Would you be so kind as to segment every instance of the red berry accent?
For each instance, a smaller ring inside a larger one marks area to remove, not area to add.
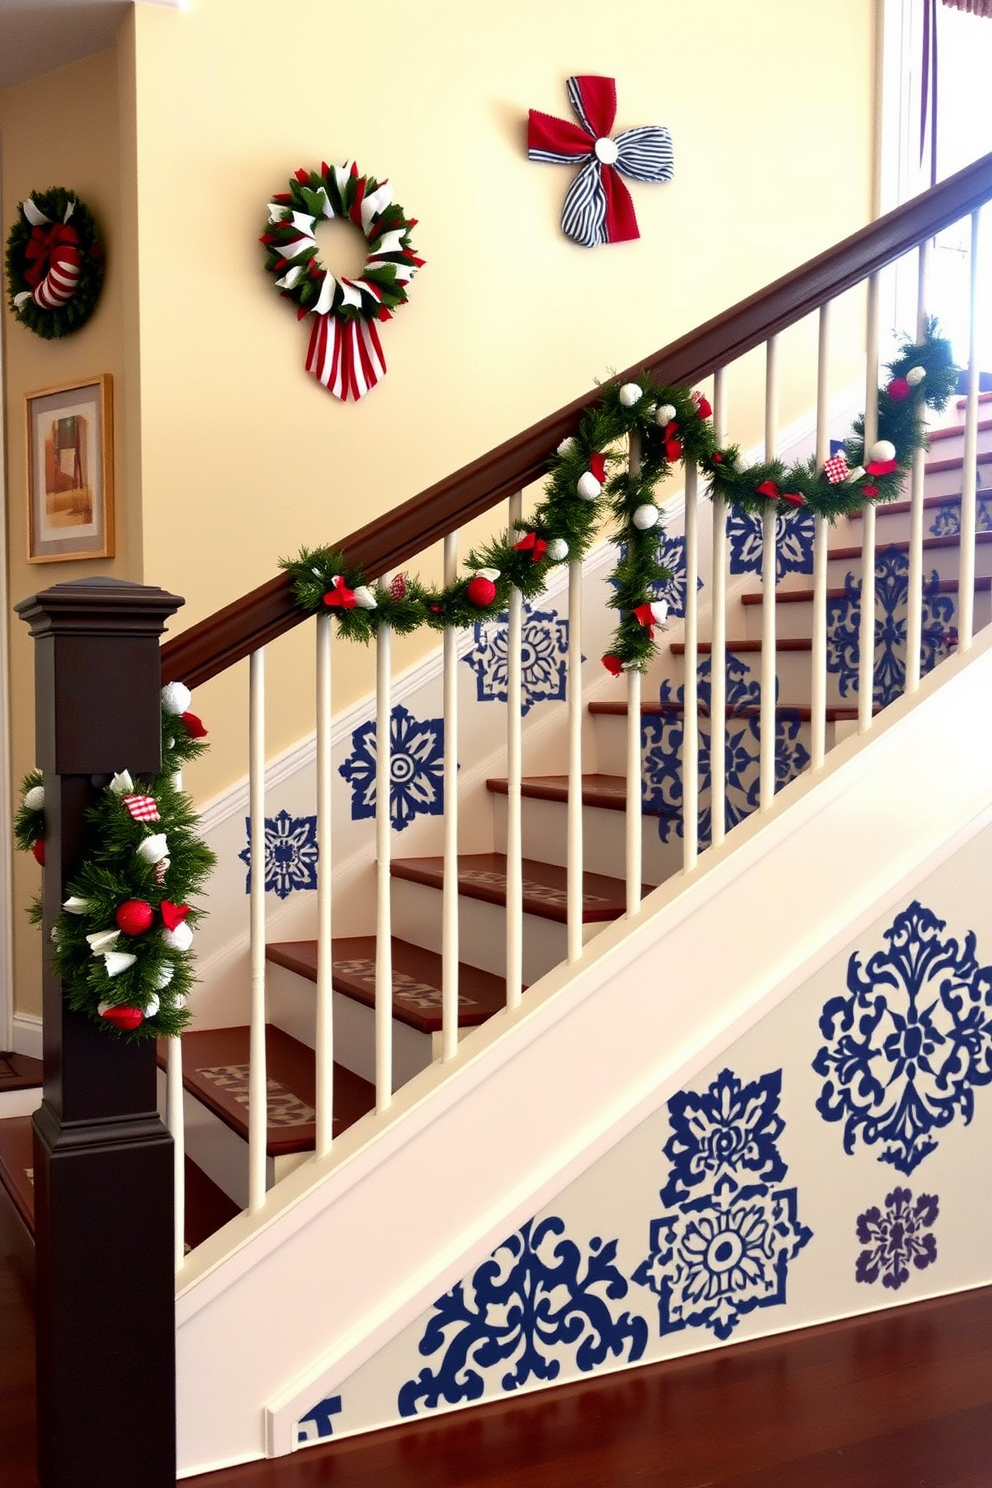
[[[879,488],[873,484],[865,484],[862,488],[863,493],[867,496],[873,496],[879,494]]]
[[[43,838],[39,838],[34,843],[31,850],[36,861],[40,866],[44,867],[45,863],[45,843]]]
[[[107,1021],[123,1031],[130,1031],[136,1029],[144,1020],[144,1014],[140,1009],[133,1007],[112,1007],[105,1010],[101,1016]]]
[[[154,919],[154,912],[150,904],[145,901],[133,900],[122,904],[116,911],[115,920],[122,933],[131,936],[141,935],[150,928]]]
[[[895,378],[889,384],[887,390],[890,397],[895,401],[904,401],[910,397],[912,393],[912,387],[905,378]]]
[[[715,452],[712,456],[712,463],[717,464],[723,463],[724,456],[719,452]]]
[[[496,596],[496,586],[493,581],[478,574],[469,583],[467,587],[467,596],[470,602],[479,607],[486,607],[492,603]]]

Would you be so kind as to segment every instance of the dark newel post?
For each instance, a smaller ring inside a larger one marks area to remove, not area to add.
[[[36,1228],[39,1479],[44,1488],[172,1488],[175,1483],[175,1357],[172,1139],[156,1113],[155,1043],[127,1044],[67,1008],[46,952],[43,988],[45,1098],[34,1119]],[[43,932],[45,951],[69,881],[83,857],[83,812],[113,771],[155,772],[161,763],[159,635],[183,600],[160,589],[103,579],[57,585],[16,606],[36,641],[37,764],[44,770],[47,826]]]

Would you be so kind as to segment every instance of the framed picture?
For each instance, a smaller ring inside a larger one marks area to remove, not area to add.
[[[53,562],[76,559],[113,557],[114,548],[112,380],[109,373],[88,380],[29,393],[26,398],[27,442],[28,562]]]

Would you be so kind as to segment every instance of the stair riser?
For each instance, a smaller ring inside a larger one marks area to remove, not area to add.
[[[925,481],[925,490],[928,497],[960,494],[962,487],[963,464],[957,463],[950,468],[942,470],[928,469]],[[963,447],[956,452],[945,450],[942,442],[930,452],[929,458],[930,462],[952,459],[959,460],[963,453]],[[992,485],[992,464],[984,462],[977,464],[977,480],[979,487]],[[908,500],[908,483],[906,496]]]
[[[316,1045],[315,1009],[316,989],[314,982],[281,966],[269,963],[267,977],[267,991],[270,1022],[310,1048]],[[375,1017],[373,1009],[335,991],[333,1001],[333,1057],[334,1061],[373,1083],[375,1079]],[[434,1036],[418,1031],[393,1018],[393,1090],[397,1089],[431,1063],[436,1053]]]
[[[621,715],[594,715],[596,723],[596,736],[602,773],[624,774],[626,770],[626,718]],[[831,749],[843,735],[843,726],[828,722],[826,726],[826,750]],[[809,745],[809,725],[803,722],[800,726],[799,738],[807,749]],[[737,731],[741,725],[738,719],[727,725]],[[703,728],[709,733],[709,720],[704,718],[701,722]],[[657,836],[657,822],[648,829]],[[646,877],[650,879],[650,873],[645,869]]]
[[[776,606],[776,632],[781,639],[807,637],[812,635],[813,617],[812,601],[783,603]],[[988,590],[978,590],[975,595],[974,614],[974,629],[982,629],[992,618],[992,593]],[[759,605],[742,606],[746,638],[757,640],[761,638],[763,606]],[[957,627],[957,593],[945,596],[951,600],[953,607],[950,625]],[[828,625],[830,618],[830,604],[828,600]]]
[[[35,1087],[22,1090],[0,1092],[0,1119],[31,1115],[40,1106],[42,1098],[42,1087]]]
[[[960,522],[960,500],[949,498],[945,506],[930,506],[924,509],[923,518],[924,538],[952,535]],[[883,507],[879,507],[876,516],[876,540],[878,545],[909,540],[910,536],[911,514],[907,511],[890,511]],[[983,505],[987,507],[992,501],[992,490],[985,492],[979,491],[979,506],[978,529],[983,530],[981,513]],[[860,541],[861,523],[852,523],[853,541]],[[932,565],[935,555],[925,552],[925,561]]]
[[[462,895],[459,900],[460,961],[505,977],[506,924],[504,907]],[[441,952],[441,893],[434,888],[400,879],[393,879],[393,933],[406,940],[437,952]],[[523,920],[523,981],[529,985],[566,959],[566,925],[524,913]],[[601,923],[585,926],[586,939],[606,927]]]
[[[783,706],[810,706],[810,670],[811,654],[809,650],[798,652],[778,652],[776,671],[779,703]],[[827,677],[826,703],[828,707],[857,707],[856,679],[848,671],[844,674],[830,671]],[[739,658],[748,664],[749,670],[744,682],[749,686],[753,683],[756,688],[760,680],[760,653],[745,653]],[[678,685],[683,685],[683,658],[679,658]],[[739,688],[741,684],[737,678],[731,678],[729,683]],[[876,667],[881,656],[876,652]],[[846,683],[846,691],[841,688],[842,681]]]
[[[587,867],[595,872],[622,879],[626,871],[626,816],[625,812],[587,806],[583,810],[584,861]],[[561,802],[524,798],[522,805],[523,856],[567,866],[567,806]],[[658,885],[682,867],[681,847],[659,842],[657,818],[645,817],[642,822],[643,881]],[[507,798],[497,794],[494,798],[495,849],[500,852],[506,852]]]

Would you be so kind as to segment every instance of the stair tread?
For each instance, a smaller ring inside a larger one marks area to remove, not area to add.
[[[617,716],[626,716],[628,712],[627,702],[623,700],[596,700],[589,703],[589,712],[593,714]],[[641,703],[641,715],[654,716],[670,714],[681,715],[685,710],[681,703],[652,701]],[[778,702],[775,709],[777,715],[791,719],[798,717],[800,721],[810,721],[813,712],[809,705],[790,704]],[[828,706],[825,711],[827,722],[857,720],[858,708],[843,706]],[[740,717],[760,716],[760,706],[750,704],[736,706],[728,705],[725,712],[728,720]],[[710,709],[701,703],[698,711],[702,717],[711,717]],[[881,711],[880,705],[875,705],[875,712]]]
[[[959,533],[943,536],[924,538],[922,545],[923,551],[929,551],[960,547],[960,538]],[[844,548],[831,549],[828,553],[828,559],[861,559],[863,549],[857,545]],[[910,544],[908,539],[900,541],[877,543],[876,552],[892,551],[909,552]],[[992,531],[978,531],[975,535],[975,542],[980,545],[992,542]]]
[[[776,651],[790,652],[810,651],[812,647],[812,639],[803,637],[795,638],[776,636]],[[763,642],[759,639],[728,639],[726,643],[726,652],[736,654],[761,651]],[[678,655],[684,654],[686,647],[684,642],[673,642],[670,648],[671,652]],[[709,654],[711,650],[711,641],[698,641],[698,650],[699,654]]]
[[[248,1110],[247,1099],[250,1031],[247,1025],[190,1032],[182,1035],[184,1088],[247,1142],[248,1135]],[[280,1029],[266,1025],[266,1053],[269,1094],[268,1156],[275,1157],[310,1150],[315,1146],[315,1068],[313,1051]],[[334,1136],[339,1134],[375,1105],[374,1086],[343,1066],[334,1064]],[[164,1063],[164,1040],[159,1043],[159,1063]]]
[[[780,592],[776,594],[776,603],[807,603],[813,600],[815,592],[812,588]],[[955,579],[939,580],[935,590],[932,584],[928,589],[928,593],[938,592],[942,594],[957,593],[959,588],[959,581]],[[741,603],[747,606],[763,604],[764,596],[761,591],[752,591],[741,596]],[[992,576],[976,577],[974,585],[976,592],[985,592],[992,589]],[[826,590],[827,599],[843,599],[847,597],[847,590],[841,586]]]
[[[582,800],[584,805],[603,807],[607,809],[623,811],[626,806],[626,777],[594,773],[582,775]],[[521,781],[521,792],[524,797],[560,802],[568,800],[568,775],[526,776]],[[487,790],[494,794],[508,795],[508,780],[501,778],[491,778],[486,781]],[[645,811],[645,815],[658,814]]]
[[[0,1183],[9,1195],[29,1233],[34,1233],[33,1140],[32,1119],[29,1115],[0,1119]]]
[[[424,1034],[432,1034],[442,1029],[442,959],[439,954],[393,937],[393,1017]],[[335,990],[373,1008],[375,1004],[375,936],[334,939],[333,943],[333,983]],[[506,987],[503,978],[461,962],[459,966],[459,1027],[477,1026],[506,1005]],[[317,981],[317,944],[316,940],[270,944],[266,950],[266,958],[312,981]]]
[[[7,1052],[0,1054],[0,1093],[41,1087],[43,1074],[43,1061],[21,1054]]]
[[[947,439],[964,435],[965,425],[961,423],[944,426],[938,429],[927,429],[927,436],[931,444]],[[984,432],[992,429],[992,419],[978,420],[977,427],[978,432]],[[979,394],[979,402],[986,402],[990,400],[990,394]],[[959,408],[965,408],[968,400],[961,400],[955,405]]]
[[[938,473],[963,467],[963,456],[953,457],[927,462],[925,466],[925,474]],[[976,465],[992,464],[992,450],[977,452],[975,457]]]
[[[525,858],[523,862],[523,906],[526,913],[563,923],[567,923],[567,871],[565,867]],[[506,905],[506,856],[500,852],[459,856],[459,894],[499,905]],[[583,923],[614,920],[626,912],[626,890],[623,881],[587,871],[583,876]],[[443,857],[395,859],[390,867],[394,876],[436,888],[443,887]],[[653,885],[642,885],[642,894],[651,893]]]

